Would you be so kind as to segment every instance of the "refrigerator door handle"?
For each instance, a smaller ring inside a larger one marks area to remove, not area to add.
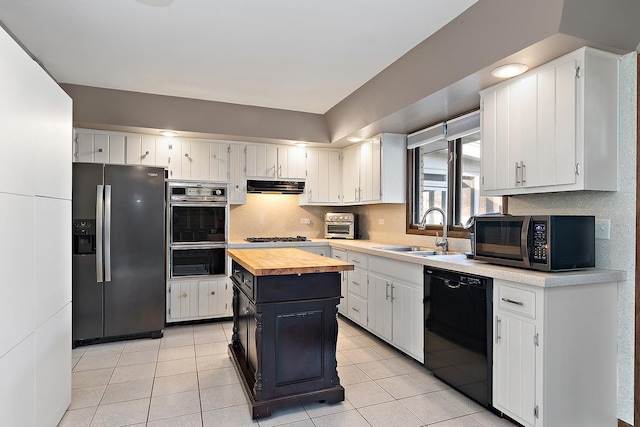
[[[111,235],[111,185],[105,185],[105,193],[104,226],[104,264],[105,268],[104,281],[110,283],[111,279],[110,245]]]
[[[104,277],[103,274],[103,229],[104,195],[104,185],[97,185],[96,196],[96,272],[96,281],[99,283],[103,282]]]

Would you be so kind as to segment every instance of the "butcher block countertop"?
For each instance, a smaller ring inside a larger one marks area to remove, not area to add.
[[[353,270],[354,266],[345,262],[315,254],[295,248],[273,248],[271,249],[236,249],[228,250],[228,255],[255,276],[265,276],[299,274],[320,273],[339,272],[347,270]]]

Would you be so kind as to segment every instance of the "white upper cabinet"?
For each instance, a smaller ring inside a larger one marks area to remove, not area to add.
[[[114,164],[125,164],[125,137],[120,134],[97,133],[93,131],[77,130],[75,137],[75,143],[73,160],[79,162]]]
[[[587,48],[582,48],[520,76],[481,91],[482,155],[482,194],[489,196],[580,190],[617,191],[617,113],[618,55]]]
[[[246,176],[249,178],[260,178],[277,179],[277,146],[266,144],[248,144],[246,147]]]
[[[277,175],[279,179],[291,179],[304,180],[306,177],[306,153],[304,148],[293,146],[279,146],[277,149],[277,156],[278,162]]]
[[[342,187],[342,155],[340,150],[307,149],[306,156],[306,165],[307,173],[305,187],[305,193],[300,196],[300,204],[315,205],[337,205],[341,204]]]
[[[74,129],[73,160],[77,162],[87,162],[155,166],[167,168],[167,179],[219,182],[229,182],[229,204],[246,204],[247,179],[306,181],[304,193],[299,196],[299,205],[341,206],[374,203],[404,203],[406,183],[406,136],[397,134],[382,134],[364,142],[344,149],[304,148],[293,146],[251,143],[242,143],[208,140],[173,138],[159,136],[84,129]]]
[[[246,152],[245,145],[239,144],[230,144],[229,161],[230,166],[229,171],[229,178],[230,182],[229,189],[228,200],[230,204],[246,204],[246,187],[247,183],[246,174]]]
[[[209,142],[209,180],[215,181],[226,182],[230,180],[229,168],[230,162],[230,144],[226,143]]]
[[[246,173],[248,178],[272,179],[276,180],[281,179],[289,179],[304,180],[306,175],[305,158],[305,150],[301,148],[292,146],[281,146],[266,144],[248,144],[246,147]]]
[[[405,192],[406,184],[406,136],[397,134],[383,134],[354,146],[349,147],[344,150],[343,165],[343,204],[390,203],[404,203],[406,198]]]

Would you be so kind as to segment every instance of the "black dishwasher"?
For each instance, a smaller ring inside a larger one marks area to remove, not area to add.
[[[425,322],[424,337],[425,367],[443,381],[485,407],[490,407],[492,403],[492,321],[492,297],[493,283],[491,278],[477,276],[451,271],[425,267],[424,274],[424,310]]]

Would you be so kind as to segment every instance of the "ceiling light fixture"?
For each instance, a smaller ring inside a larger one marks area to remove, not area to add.
[[[172,138],[173,137],[177,136],[177,133],[172,131],[161,131],[160,134],[166,137]]]
[[[298,147],[303,148],[308,146],[310,144],[300,142],[295,144]]]
[[[492,70],[491,73],[492,76],[500,78],[508,78],[516,76],[521,74],[527,71],[529,67],[525,64],[517,63],[510,64],[506,64],[498,67]]]
[[[354,136],[352,136],[347,138],[348,141],[351,142],[355,143],[360,142],[364,139],[363,138]]]

